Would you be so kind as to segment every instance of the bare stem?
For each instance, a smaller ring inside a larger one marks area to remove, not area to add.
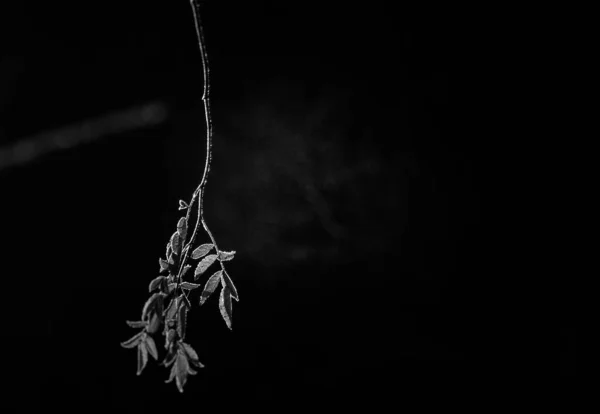
[[[208,178],[212,156],[212,122],[210,112],[210,103],[209,96],[210,92],[209,65],[208,57],[206,49],[202,24],[200,16],[200,5],[198,0],[190,0],[194,17],[196,32],[200,50],[202,61],[204,83],[203,84],[203,95],[202,100],[204,105],[206,126],[206,159],[205,166],[201,182],[194,192],[192,199],[187,209],[186,218],[186,222],[188,222],[194,202],[198,199],[198,214],[197,221],[190,239],[187,244],[183,247],[184,254],[180,263],[179,275],[186,264],[192,246],[195,240],[200,224],[202,226],[210,238],[218,254],[219,250],[216,242],[212,234],[207,225],[203,215],[203,207],[204,193]],[[225,271],[223,263],[219,261],[223,271]]]
[[[204,221],[203,214],[203,206],[204,190],[207,182],[212,156],[211,150],[212,146],[212,122],[210,112],[210,105],[209,96],[210,92],[209,65],[205,44],[203,29],[200,16],[200,5],[198,0],[190,0],[193,12],[196,30],[202,61],[204,82],[203,87],[203,95],[202,99],[205,111],[206,131],[206,161],[202,179],[200,184],[194,193],[192,203],[197,196],[199,198],[198,215],[198,220],[194,229],[189,245],[193,244],[200,223],[201,221],[206,231],[210,234]],[[187,212],[192,208],[191,203]]]

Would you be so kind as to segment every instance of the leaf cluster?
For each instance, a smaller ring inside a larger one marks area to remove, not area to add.
[[[148,354],[158,361],[159,355],[154,336],[160,335],[164,337],[165,356],[159,364],[171,368],[170,375],[166,382],[170,382],[175,378],[178,389],[182,392],[188,376],[197,374],[194,368],[204,367],[191,345],[185,342],[187,323],[187,315],[192,307],[190,296],[192,291],[202,286],[198,281],[215,262],[219,262],[221,269],[213,273],[206,281],[199,297],[199,305],[204,304],[220,284],[219,310],[228,328],[232,330],[232,299],[239,301],[238,292],[232,280],[226,271],[224,263],[233,259],[236,251],[222,251],[218,249],[211,234],[212,243],[202,244],[189,253],[194,237],[186,244],[188,229],[188,216],[179,218],[176,231],[172,235],[167,245],[165,258],[159,258],[160,274],[150,281],[148,288],[150,295],[143,306],[140,321],[126,321],[131,328],[142,328],[135,336],[120,344],[125,348],[137,348],[137,375],[141,374],[148,361]],[[193,275],[194,282],[183,280],[190,274],[189,270],[194,266],[189,261],[197,261]],[[190,205],[180,200],[180,210],[187,209],[189,214]]]

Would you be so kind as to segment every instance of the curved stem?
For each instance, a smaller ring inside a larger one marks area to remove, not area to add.
[[[210,112],[210,103],[209,96],[210,92],[209,65],[208,56],[206,50],[203,29],[200,14],[200,5],[198,0],[190,0],[194,17],[195,26],[202,60],[203,74],[204,79],[202,100],[204,105],[206,126],[206,159],[205,166],[201,182],[194,192],[186,214],[186,221],[187,223],[194,203],[198,198],[198,214],[197,221],[190,239],[184,247],[185,252],[180,263],[179,275],[184,267],[190,254],[190,249],[194,242],[200,225],[204,228],[216,250],[218,255],[219,250],[215,240],[205,221],[203,214],[203,207],[204,193],[208,178],[212,156],[212,122]],[[223,263],[219,260],[222,270],[225,271]]]
[[[210,89],[208,56],[206,50],[202,25],[200,15],[200,5],[198,0],[190,0],[193,12],[196,30],[202,61],[204,82],[203,87],[203,95],[202,99],[205,111],[206,131],[206,161],[202,179],[200,184],[194,193],[192,202],[188,208],[188,216],[193,203],[196,197],[199,197],[198,215],[198,219],[189,243],[190,247],[194,242],[200,222],[210,235],[203,217],[203,202],[204,190],[207,182],[212,156],[211,150],[212,148],[212,122],[210,112],[210,103],[209,99]]]

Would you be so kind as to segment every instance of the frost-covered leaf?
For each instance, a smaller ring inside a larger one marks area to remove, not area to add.
[[[165,317],[166,320],[168,321],[175,318],[176,313],[178,308],[179,302],[179,297],[175,297],[177,298],[172,299],[169,304],[166,310]]]
[[[174,363],[174,362],[176,358],[176,354],[172,352],[169,352],[160,364],[166,367],[167,367]]]
[[[176,332],[174,329],[170,329],[167,333],[165,343],[165,347],[167,350],[175,337],[176,333]]]
[[[181,217],[177,225],[177,231],[179,235],[181,241],[185,240],[187,233],[187,221],[185,217]]]
[[[199,262],[197,267],[196,267],[194,275],[195,275],[195,280],[197,280],[199,276],[201,276],[215,261],[217,257],[217,255],[216,254],[212,254],[205,257]]]
[[[146,347],[148,350],[148,352],[154,359],[158,361],[158,352],[156,349],[156,343],[154,343],[154,339],[149,335],[146,335]]]
[[[232,330],[232,308],[231,297],[230,292],[228,288],[222,288],[221,291],[219,303],[219,308],[222,316],[226,323],[228,328]]]
[[[180,338],[185,338],[187,319],[187,314],[188,310],[185,306],[181,306],[179,310],[179,317],[177,329],[179,334]]]
[[[161,258],[159,258],[160,272],[164,272],[164,271],[168,270],[169,266],[169,262],[166,261]]]
[[[133,328],[141,328],[146,326],[148,322],[144,321],[126,321],[127,325]]]
[[[147,332],[151,334],[155,333],[159,330],[161,323],[161,319],[158,313],[154,312],[146,329]]]
[[[204,368],[204,366],[199,360],[199,358],[196,352],[191,346],[191,345],[184,342],[180,342],[180,344],[182,348],[188,357],[189,362],[190,362],[195,366],[199,368]]]
[[[191,346],[190,344],[183,342],[181,342],[181,347],[182,345],[183,349],[191,361],[198,361],[199,358],[196,352]]]
[[[171,369],[169,377],[165,382],[165,383],[169,383],[175,378],[176,374],[176,365],[173,365],[173,366]],[[171,362],[172,363],[176,360],[176,356]]]
[[[179,210],[187,209],[189,207],[187,203],[183,200],[179,200]]]
[[[145,345],[145,343],[140,343],[138,346],[138,366],[137,375],[141,375],[141,374],[147,363],[148,359],[148,351]]]
[[[172,247],[173,251],[175,254],[179,254],[181,247],[180,240],[180,236],[178,232],[174,232],[170,240],[171,242]]]
[[[227,272],[224,272],[221,280],[222,284],[223,287],[227,287],[230,291],[231,295],[231,297],[237,301],[239,301],[238,293],[236,288],[233,282]]]
[[[142,335],[144,334],[143,330],[128,340],[124,342],[121,343],[121,346],[125,348],[133,348],[137,346],[141,341],[142,339]]]
[[[214,245],[209,243],[207,244],[203,244],[196,248],[192,253],[192,259],[198,259],[206,255],[214,246]]]
[[[175,275],[179,274],[178,273],[181,256],[180,256],[179,252],[173,252],[170,257],[168,262],[169,264],[169,270],[170,274]]]
[[[188,359],[188,369],[187,373],[190,375],[195,375],[197,374],[197,370],[196,372],[194,369],[193,370],[190,364],[190,362]]]
[[[175,363],[176,371],[176,383],[178,388],[181,393],[183,393],[183,389],[187,381],[187,377],[189,369],[189,365],[186,354],[178,350],[177,359]]]
[[[201,306],[211,295],[215,290],[218,285],[221,278],[222,270],[216,272],[210,277],[206,283],[203,291],[200,297],[200,301],[199,302]]]
[[[160,314],[162,314],[164,311],[164,301],[167,296],[168,295],[160,291],[159,296],[156,302],[155,311]]]
[[[190,265],[185,265],[182,271],[181,277],[183,278],[187,272],[192,266]]]
[[[174,357],[174,363],[171,369],[169,378],[165,382],[169,383],[174,379],[176,380],[176,384],[179,391],[183,393],[185,384],[186,384],[188,375],[195,375],[197,372],[190,367],[189,355],[181,345],[185,345],[181,342],[179,342],[180,345]]]
[[[198,284],[187,282],[182,282],[180,285],[183,289],[192,290],[197,288],[201,286],[202,285]]]
[[[169,241],[166,248],[166,253],[165,257],[166,257],[168,261],[168,259],[170,256],[172,252],[171,244],[170,241]]]
[[[145,343],[148,353],[156,360],[158,360],[158,354],[155,342],[153,338],[149,335],[146,335],[145,339]]]
[[[218,259],[221,261],[229,261],[233,259],[235,255],[236,252],[234,251],[228,251],[230,252],[224,251],[220,251],[218,255]]]
[[[158,302],[162,300],[163,294],[157,292],[152,295],[146,302],[143,308],[142,313],[142,319],[145,319],[146,315],[152,310],[159,304]]]
[[[181,346],[182,342],[180,342],[179,352],[181,352],[186,359],[188,363],[187,373],[191,375],[196,375],[197,373],[196,371],[191,368],[190,362],[195,365],[200,365],[200,367],[205,367],[201,364],[200,364],[198,360],[192,360],[186,350]]]
[[[151,292],[155,290],[160,287],[162,282],[165,281],[166,281],[167,277],[165,276],[158,276],[150,282],[149,287],[149,292]]]

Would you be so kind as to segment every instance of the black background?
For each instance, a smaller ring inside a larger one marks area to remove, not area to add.
[[[489,139],[479,121],[477,96],[489,81],[481,75],[483,42],[473,28],[486,25],[486,12],[474,23],[460,9],[415,10],[406,6],[366,3],[325,5],[302,2],[206,2],[202,7],[211,74],[211,99],[214,129],[213,163],[205,199],[205,217],[221,248],[238,252],[227,268],[239,290],[240,302],[234,302],[232,332],[220,318],[216,296],[191,312],[187,335],[206,367],[188,381],[183,395],[171,384],[163,384],[169,372],[151,360],[143,375],[136,377],[136,352],[118,346],[136,332],[124,323],[137,318],[147,297],[147,283],[158,274],[158,261],[179,217],[178,199],[188,200],[202,176],[205,156],[201,61],[189,2],[126,2],[18,2],[1,10],[3,52],[0,70],[0,143],[6,147],[30,135],[155,100],[168,106],[168,119],[158,126],[133,130],[48,154],[29,163],[1,170],[4,300],[3,367],[6,412],[26,412],[44,409],[159,412],[173,405],[198,410],[361,408],[369,409],[469,405],[486,396],[486,404],[504,403],[525,392],[535,368],[519,363],[522,341],[508,320],[488,314],[514,315],[515,303],[505,302],[497,308],[488,301],[501,286],[492,275],[499,266],[490,235],[499,222],[483,225],[484,206],[488,199],[490,167],[500,144]],[[565,328],[554,335],[555,353],[543,363],[547,374],[567,376],[574,374],[574,334]]]

